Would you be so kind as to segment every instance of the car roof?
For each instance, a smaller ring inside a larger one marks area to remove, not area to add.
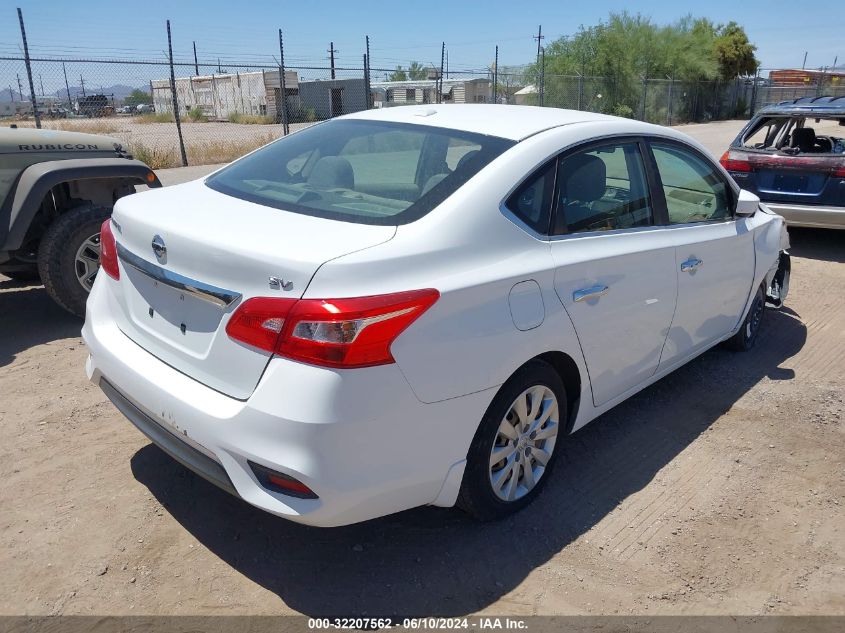
[[[757,113],[760,115],[780,114],[791,115],[799,115],[803,113],[814,114],[821,114],[839,116],[845,116],[845,95],[841,96],[831,96],[805,97],[784,101],[764,107]]]
[[[396,122],[447,128],[510,139],[518,141],[551,128],[577,123],[607,120],[620,121],[617,117],[582,111],[520,105],[480,104],[430,104],[424,105],[378,108],[345,115],[342,119],[351,119]]]

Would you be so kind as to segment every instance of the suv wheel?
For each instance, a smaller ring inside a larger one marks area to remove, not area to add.
[[[38,257],[38,269],[43,283],[48,293],[57,303],[70,312],[80,317],[84,317],[86,301],[99,267],[100,248],[99,243],[100,226],[111,215],[111,209],[90,205],[85,205],[71,209],[59,217],[47,230],[40,242]]]
[[[484,416],[471,445],[457,505],[480,520],[498,519],[525,507],[538,493],[547,480],[556,455],[555,448],[564,431],[567,414],[567,402],[564,386],[559,375],[548,363],[534,360],[525,365],[508,380],[496,396]]]

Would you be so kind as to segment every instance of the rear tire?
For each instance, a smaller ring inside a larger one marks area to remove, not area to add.
[[[755,345],[764,316],[765,312],[765,303],[766,299],[762,286],[757,291],[744,321],[738,332],[725,341],[725,347],[734,351],[739,351],[743,352],[751,350]]]
[[[492,401],[479,426],[468,453],[467,463],[457,504],[461,508],[479,520],[492,520],[502,518],[523,508],[535,498],[547,481],[565,431],[568,412],[565,388],[559,375],[550,365],[535,359],[519,369],[505,384]]]
[[[90,205],[85,205],[67,211],[51,224],[42,238],[39,246],[38,261],[38,269],[46,290],[53,300],[68,311],[84,318],[86,301],[90,290],[90,286],[99,267],[99,234],[101,225],[111,215],[111,209]]]

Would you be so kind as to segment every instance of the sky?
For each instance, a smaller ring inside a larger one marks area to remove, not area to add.
[[[797,3],[778,0],[710,0],[690,6],[676,1],[639,2],[539,0],[529,2],[490,0],[483,2],[430,0],[356,1],[216,0],[0,0],[0,57],[21,53],[21,38],[15,7],[22,8],[32,56],[68,55],[100,58],[161,59],[167,51],[165,20],[171,19],[175,59],[193,61],[192,42],[196,41],[199,59],[273,63],[278,57],[278,28],[283,29],[287,65],[327,65],[329,42],[334,42],[337,66],[361,66],[366,34],[371,40],[371,68],[392,68],[415,59],[426,65],[440,66],[440,42],[446,41],[450,71],[485,69],[493,63],[495,45],[499,45],[499,66],[530,63],[535,59],[537,27],[542,24],[545,44],[605,19],[611,12],[627,11],[649,16],[659,24],[673,22],[688,12],[722,23],[732,20],[744,26],[764,67],[801,67],[806,50],[808,67],[831,66],[838,55],[840,65],[845,63],[845,15],[841,0],[815,0],[812,11],[796,10]],[[4,62],[0,58],[0,76]]]

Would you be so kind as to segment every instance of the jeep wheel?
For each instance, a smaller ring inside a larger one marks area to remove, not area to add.
[[[87,297],[99,268],[99,234],[102,223],[110,216],[111,209],[90,205],[86,205],[69,210],[58,218],[48,229],[41,240],[38,257],[38,269],[43,283],[49,295],[60,305],[70,312],[80,317],[84,316]]]

